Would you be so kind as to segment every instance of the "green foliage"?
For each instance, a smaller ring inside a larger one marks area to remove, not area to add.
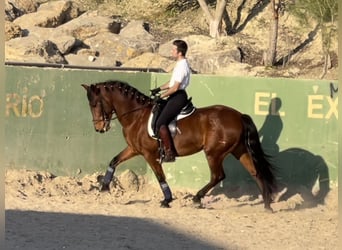
[[[337,18],[338,12],[338,0],[295,0],[291,3],[287,3],[287,8],[289,12],[299,18],[300,21],[304,22],[308,22],[308,20],[313,19],[319,24],[330,22],[335,22]]]

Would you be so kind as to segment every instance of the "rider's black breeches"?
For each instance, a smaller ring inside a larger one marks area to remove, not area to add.
[[[182,108],[186,105],[188,97],[186,92],[184,91],[186,90],[179,90],[177,91],[171,95],[169,97],[166,104],[158,118],[156,122],[156,131],[160,131],[159,130],[162,125],[166,125],[167,126],[180,112]]]

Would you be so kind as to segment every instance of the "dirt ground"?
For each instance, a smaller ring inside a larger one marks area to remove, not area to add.
[[[111,192],[103,193],[98,191],[97,174],[80,178],[70,177],[56,177],[46,172],[22,170],[7,170],[5,175],[6,241],[7,249],[71,249],[75,250],[98,249],[253,249],[330,249],[338,249],[337,243],[338,205],[337,187],[333,187],[326,197],[324,205],[304,206],[303,197],[299,193],[286,200],[271,204],[275,213],[265,212],[261,199],[244,196],[237,198],[229,198],[223,194],[209,194],[202,200],[202,209],[193,205],[191,196],[196,190],[173,190],[175,200],[171,204],[171,208],[162,208],[158,205],[163,196],[156,183],[144,181],[140,176],[139,182],[126,181],[118,178],[117,185],[112,184]]]

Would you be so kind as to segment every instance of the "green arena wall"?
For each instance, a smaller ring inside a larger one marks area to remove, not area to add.
[[[5,84],[6,97],[5,108],[5,169],[24,169],[48,171],[56,175],[76,176],[98,172],[104,173],[111,159],[126,146],[120,124],[113,120],[111,130],[105,134],[95,133],[85,91],[80,85],[84,83],[89,84],[112,79],[123,80],[147,95],[151,89],[169,80],[170,74],[149,72],[128,72],[103,70],[48,68],[13,66],[5,66],[6,75]],[[338,81],[318,80],[307,80],[276,78],[237,77],[192,74],[188,93],[197,108],[214,104],[223,104],[248,114],[252,117],[259,131],[259,135],[265,152],[271,156],[278,170],[277,178],[280,183],[312,187],[317,182],[324,186],[337,182],[338,162]],[[194,155],[180,158],[174,163],[165,163],[163,167],[168,181],[171,186],[198,188],[209,182],[209,169],[202,151]],[[233,187],[245,183],[254,182],[239,162],[229,155],[224,162],[226,178],[220,185]],[[145,175],[154,180],[153,174],[143,158],[139,156],[119,165],[117,174],[129,168],[140,175]]]

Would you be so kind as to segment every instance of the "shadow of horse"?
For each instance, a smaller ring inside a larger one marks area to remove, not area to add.
[[[288,191],[283,195],[282,199],[287,199],[296,193],[300,193],[305,201],[311,203],[313,207],[318,204],[323,204],[324,200],[330,189],[329,184],[330,183],[328,166],[321,156],[312,154],[312,153],[306,150],[298,148],[289,148],[279,153],[275,158],[277,165],[277,178],[280,187],[287,187]]]
[[[259,132],[262,146],[266,154],[269,156],[274,168],[279,191],[286,189],[288,190],[282,195],[280,200],[286,200],[297,194],[301,195],[304,202],[304,207],[313,207],[323,203],[326,196],[330,189],[329,170],[327,165],[323,158],[308,151],[300,148],[290,148],[280,152],[277,142],[281,134],[283,128],[283,124],[280,113],[281,103],[280,98],[273,98],[269,106],[269,113],[266,117],[264,122]],[[250,196],[250,199],[255,199],[259,196],[259,191],[254,181],[249,174],[241,165],[238,160],[232,157],[227,157],[224,162],[224,168],[226,175],[225,180],[216,188],[212,190],[211,194],[216,194],[223,193],[229,198],[239,198],[243,196]]]

